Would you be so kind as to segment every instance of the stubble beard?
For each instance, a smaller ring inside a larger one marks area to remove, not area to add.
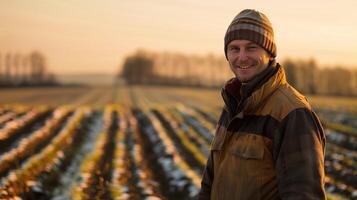
[[[240,74],[235,70],[250,70],[256,68],[257,68],[258,64],[259,64],[258,61],[252,60],[235,64],[230,64],[233,71],[233,72],[238,80],[243,83],[247,83],[248,82],[256,76],[254,75],[251,76],[253,77],[248,77],[240,76]]]

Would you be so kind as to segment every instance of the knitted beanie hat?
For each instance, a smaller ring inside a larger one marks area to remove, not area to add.
[[[233,20],[229,26],[226,33],[224,41],[224,47],[226,58],[227,56],[227,47],[230,42],[237,39],[242,39],[251,41],[259,45],[267,51],[271,56],[275,58],[277,54],[276,44],[274,40],[274,34],[273,30],[272,25],[267,17],[262,13],[258,11],[250,9],[245,9],[238,14]]]

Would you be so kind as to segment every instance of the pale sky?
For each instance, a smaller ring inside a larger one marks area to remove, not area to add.
[[[252,8],[264,12],[273,24],[278,51],[278,61],[288,57],[306,59],[313,57],[317,60],[318,64],[333,66],[338,65],[357,68],[357,0],[347,0],[332,1],[324,0],[306,0],[294,1],[274,0],[266,1],[252,0],[248,1],[228,0],[224,1],[210,0],[116,0],[101,1],[97,0],[0,0],[0,55],[7,52],[27,54],[34,50],[40,51],[47,57],[49,70],[58,74],[81,73],[116,73],[124,58],[139,48],[157,51],[165,51],[200,54],[212,53],[223,56],[223,38],[228,25],[237,13],[246,8]]]

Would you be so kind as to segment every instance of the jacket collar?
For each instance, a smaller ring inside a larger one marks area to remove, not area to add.
[[[286,79],[284,70],[282,66],[274,61],[272,61],[268,67],[261,73],[253,79],[247,83],[243,85],[237,78],[233,78],[228,81],[222,89],[221,93],[225,103],[225,107],[229,112],[232,115],[253,113],[265,99],[271,95],[278,87],[278,86],[286,83]]]

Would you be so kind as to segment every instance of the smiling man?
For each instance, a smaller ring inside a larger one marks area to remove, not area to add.
[[[225,105],[218,123],[217,128],[201,184],[199,200],[208,199],[220,200],[297,199],[305,200],[316,199],[325,199],[324,182],[324,158],[325,136],[319,120],[304,96],[287,83],[283,67],[274,60],[277,54],[272,25],[266,16],[262,13],[254,10],[246,9],[239,13],[233,20],[229,26],[225,36],[225,54],[235,78],[228,81],[222,90],[222,95]]]

